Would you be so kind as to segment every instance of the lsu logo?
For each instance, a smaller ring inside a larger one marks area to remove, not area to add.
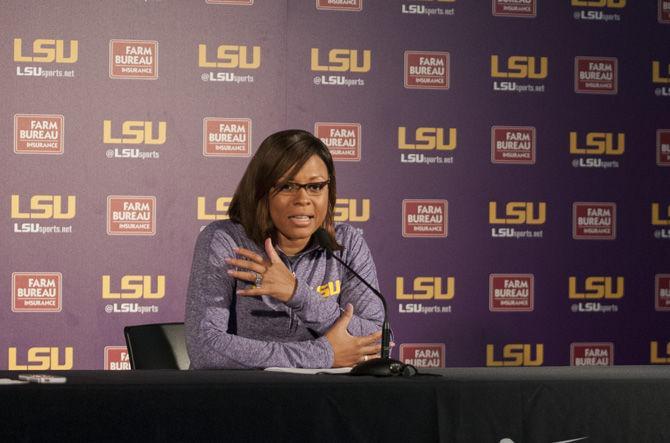
[[[232,198],[230,197],[220,197],[215,200],[213,212],[207,209],[207,202],[205,196],[197,196],[197,220],[204,221],[225,220],[229,219],[228,211]]]
[[[624,8],[626,5],[626,0],[571,0],[571,5],[575,7],[581,7],[604,8]]]
[[[370,207],[370,199],[365,198],[363,199],[343,199],[337,198],[334,210],[334,221],[339,222],[365,222],[369,220],[371,212]]]
[[[67,203],[64,209],[63,200],[63,196],[57,195],[34,195],[30,197],[29,209],[22,209],[21,199],[20,195],[11,195],[11,219],[56,219],[60,220],[73,219],[76,214],[76,196],[72,195],[67,195]]]
[[[74,348],[70,346],[64,348],[64,356],[61,363],[61,353],[59,347],[32,347],[28,349],[27,356],[24,364],[19,364],[19,360],[17,354],[17,347],[12,347],[8,348],[8,370],[69,370],[73,368],[73,360]]]
[[[575,131],[571,131],[569,136],[570,150],[570,154],[605,155],[622,155],[625,150],[625,133],[617,133],[591,132],[587,133],[583,140],[579,142],[579,134]],[[616,146],[615,143],[615,135],[616,137]]]
[[[582,286],[578,288],[578,279],[574,276],[569,276],[569,299],[573,300],[594,299],[621,299],[624,295],[624,287],[625,279],[621,276],[616,277],[616,283],[615,285],[613,277],[599,276],[590,276],[585,278]]]
[[[534,345],[528,344],[508,344],[503,346],[502,357],[498,360],[496,357],[495,345],[491,344],[487,344],[486,349],[486,366],[490,367],[513,366],[541,366],[543,363],[543,354],[544,348],[543,344],[538,344]],[[533,357],[533,351],[535,355]]]
[[[455,292],[455,277],[449,277],[443,278],[441,277],[414,277],[412,284],[412,292],[405,293],[405,283],[403,277],[396,277],[396,300],[450,300],[454,298]]]
[[[664,344],[653,340],[650,344],[650,364],[670,364],[670,341]]]
[[[116,292],[113,292],[111,286],[111,275],[102,275],[102,299],[137,299],[141,298],[148,299],[162,299],[165,295],[165,275],[156,275],[156,291],[153,290],[152,275],[125,275],[121,278],[120,287]]]
[[[428,150],[451,151],[457,148],[457,128],[448,128],[448,135],[445,142],[445,129],[433,127],[420,127],[416,128],[413,135],[413,139],[408,142],[407,137],[407,128],[403,126],[398,127],[398,149],[405,150]]]
[[[335,280],[337,281],[327,283],[316,288],[317,292],[319,292],[323,298],[326,298],[340,294],[341,290],[341,280]]]
[[[506,63],[506,68],[502,69],[500,67],[499,55],[494,55],[491,55],[491,77],[496,78],[525,79],[541,80],[547,78],[548,74],[548,57],[518,56],[517,55],[508,57]]]
[[[126,346],[106,346],[104,349],[104,370],[130,370],[131,368],[128,351]]]
[[[261,46],[255,46],[233,45],[223,44],[219,45],[216,50],[216,58],[213,60],[208,60],[208,48],[206,44],[198,44],[198,64],[200,68],[207,68],[211,69],[215,68],[232,69],[249,69],[247,70],[258,69],[261,65]]]
[[[371,68],[371,50],[363,50],[360,58],[358,49],[333,49],[329,50],[326,64],[321,65],[319,52],[319,48],[311,48],[311,70],[317,72],[327,71],[334,72],[341,72],[364,73],[369,72]]]
[[[652,80],[654,84],[666,84],[670,83],[670,64],[665,65],[664,69],[662,69],[660,61],[652,61]]]
[[[65,40],[45,39],[34,39],[32,46],[32,51],[31,55],[23,55],[23,43],[22,38],[14,38],[14,61],[28,63],[60,63],[67,64],[76,63],[78,59],[78,40],[70,40],[66,48]]]
[[[163,145],[166,141],[167,123],[163,121],[158,122],[157,134],[154,134],[154,129],[153,122],[149,121],[125,121],[122,123],[120,136],[113,136],[112,131],[112,120],[103,120],[103,142],[106,144],[134,144],[157,145]]]
[[[652,226],[670,226],[670,204],[665,209],[665,217],[661,213],[661,207],[660,203],[652,203]]]
[[[499,217],[497,207],[498,203],[494,201],[489,201],[489,224],[506,224],[519,225],[523,224],[534,225],[543,225],[546,221],[546,212],[547,202],[537,202],[537,210],[534,202],[508,202],[505,206],[505,211],[503,215]]]

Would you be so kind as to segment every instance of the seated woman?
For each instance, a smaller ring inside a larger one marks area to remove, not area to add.
[[[249,164],[236,190],[229,209],[230,220],[213,222],[200,233],[196,244],[187,297],[185,321],[186,341],[192,369],[285,367],[320,368],[352,366],[380,353],[380,330],[384,315],[380,300],[321,247],[313,235],[320,227],[328,233],[331,249],[337,250],[343,260],[374,286],[378,286],[375,267],[367,245],[358,231],[347,224],[334,224],[333,215],[336,198],[336,181],[332,158],[326,146],[308,131],[288,130],[273,134],[264,140]]]

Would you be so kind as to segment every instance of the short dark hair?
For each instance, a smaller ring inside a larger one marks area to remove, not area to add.
[[[262,247],[264,240],[269,236],[277,243],[277,232],[269,212],[269,197],[273,187],[277,187],[292,179],[310,158],[316,154],[325,163],[328,173],[328,209],[322,226],[327,232],[331,242],[330,247],[335,250],[342,249],[335,239],[334,218],[334,208],[336,200],[336,181],[334,165],[330,152],[322,141],[307,131],[292,129],[274,133],[267,137],[261,144],[253,157],[237,187],[231,202],[228,213],[231,220],[241,224],[252,241]]]

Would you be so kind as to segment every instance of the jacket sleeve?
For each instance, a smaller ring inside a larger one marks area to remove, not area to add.
[[[234,257],[233,249],[236,245],[232,237],[222,229],[216,229],[210,226],[201,233],[196,244],[186,301],[185,324],[186,343],[192,369],[288,367],[319,368],[332,367],[333,352],[328,340],[324,337],[309,341],[293,342],[278,342],[257,340],[238,336],[229,332],[230,311],[235,289],[234,279],[227,275],[225,258]]]
[[[354,308],[354,315],[348,326],[349,333],[355,336],[361,336],[368,335],[380,330],[384,317],[384,311],[382,303],[379,299],[366,285],[360,281],[338,262],[337,266],[341,267],[341,291],[339,297],[322,298],[313,296],[314,289],[310,289],[305,283],[299,281],[297,290],[293,297],[287,304],[308,327],[321,335],[325,333],[340,315],[347,303],[351,303]],[[379,288],[375,265],[368,247],[361,234],[348,224],[339,226],[345,232],[341,240],[345,250],[334,252],[372,286]]]

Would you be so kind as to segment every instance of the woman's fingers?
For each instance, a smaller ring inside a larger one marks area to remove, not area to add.
[[[239,259],[228,258],[224,260],[228,264],[240,268],[254,272],[263,274],[268,270],[264,265],[256,263],[254,261]]]
[[[245,248],[237,248],[233,250],[238,254],[243,256],[253,261],[254,262],[262,264],[264,261],[263,257],[256,253],[252,251]]]

